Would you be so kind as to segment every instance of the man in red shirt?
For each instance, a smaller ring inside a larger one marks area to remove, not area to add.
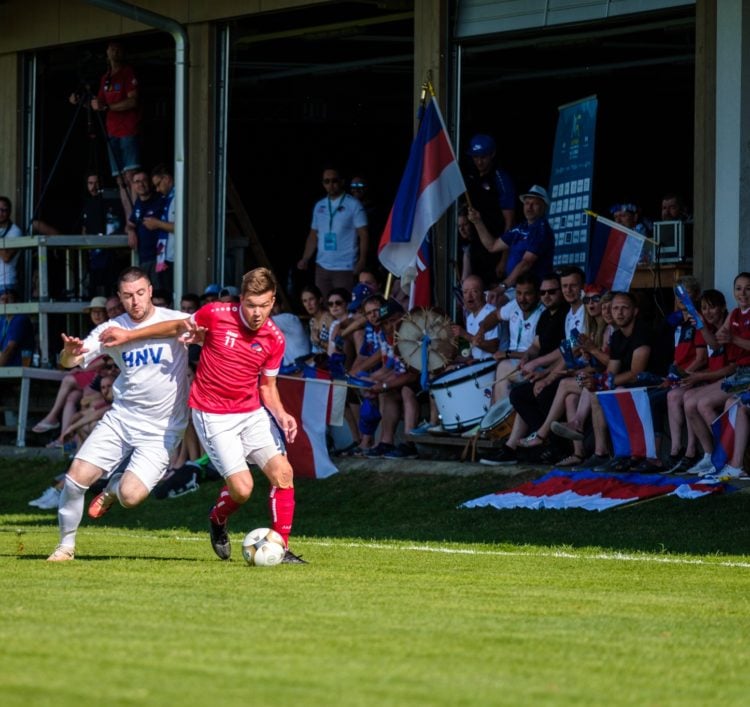
[[[112,173],[121,185],[120,174],[126,179],[124,186],[129,187],[134,172],[140,165],[140,159],[138,139],[138,126],[140,118],[140,112],[138,104],[138,83],[132,68],[124,62],[124,51],[121,44],[113,41],[109,43],[106,50],[108,70],[101,78],[97,95],[91,99],[90,106],[93,110],[106,113],[105,123],[108,140],[108,151]],[[77,103],[80,98],[80,94],[73,94],[70,98],[71,103]]]
[[[284,438],[291,444],[297,435],[297,421],[283,408],[275,381],[283,358],[285,343],[283,335],[269,317],[275,300],[276,281],[272,272],[265,268],[256,268],[243,277],[240,302],[215,302],[207,305],[179,324],[166,323],[131,331],[108,329],[106,342],[120,344],[137,338],[178,336],[190,328],[204,333],[204,344],[189,400],[195,429],[206,452],[226,483],[209,515],[212,548],[221,559],[230,559],[231,545],[227,530],[227,520],[252,495],[253,479],[247,464],[248,458],[260,467],[271,483],[270,503],[273,527],[288,542],[294,511],[293,471],[285,453]],[[283,563],[305,562],[287,549]]]

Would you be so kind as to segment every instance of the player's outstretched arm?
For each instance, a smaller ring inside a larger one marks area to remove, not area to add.
[[[110,326],[101,333],[99,339],[105,349],[144,339],[177,337],[190,331],[189,319],[177,319],[162,322],[136,329],[127,329],[114,325]]]
[[[84,354],[89,350],[83,347],[83,341],[77,337],[68,336],[62,333],[63,345],[63,349],[60,356],[60,365],[66,368],[72,368],[81,364],[84,358]]]
[[[261,402],[274,417],[284,433],[288,443],[293,443],[297,434],[297,423],[294,417],[285,411],[280,398],[276,382],[276,377],[261,375],[259,386],[259,391]]]

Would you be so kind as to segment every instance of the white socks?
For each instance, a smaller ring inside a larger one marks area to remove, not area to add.
[[[88,487],[82,486],[66,475],[59,502],[58,519],[60,534],[60,545],[74,549],[77,530],[83,516],[85,493]]]

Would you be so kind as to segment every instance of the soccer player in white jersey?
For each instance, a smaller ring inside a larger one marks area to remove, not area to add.
[[[284,438],[291,444],[297,435],[297,421],[283,408],[275,380],[283,358],[285,341],[282,333],[270,318],[275,299],[276,281],[272,272],[265,268],[255,268],[243,277],[239,303],[227,302],[210,303],[194,313],[188,324],[183,320],[163,323],[141,330],[121,331],[113,328],[105,333],[111,342],[120,344],[145,337],[160,336],[175,337],[194,327],[205,332],[204,344],[190,396],[193,423],[202,445],[226,483],[209,515],[212,548],[221,559],[228,560],[231,555],[231,545],[227,530],[227,519],[248,500],[253,488],[253,479],[247,464],[248,458],[260,468],[271,482],[270,505],[273,529],[280,533],[288,546],[295,506],[292,468],[285,453]],[[283,563],[305,563],[287,548]]]
[[[106,472],[110,472],[130,457],[123,475],[112,476],[105,490],[92,501],[89,507],[89,516],[100,518],[117,499],[126,509],[140,504],[165,473],[171,455],[181,440],[188,421],[188,364],[186,346],[179,340],[148,339],[107,348],[106,352],[114,359],[121,372],[114,385],[114,402],[77,453],[66,475],[58,512],[60,541],[48,561],[65,561],[74,559],[76,533],[82,517],[85,491]],[[125,313],[98,326],[83,340],[63,334],[64,346],[60,363],[67,368],[87,364],[105,351],[99,337],[108,327],[121,327],[122,331],[139,329],[154,323],[186,318],[190,315],[154,306],[151,301],[152,289],[146,272],[132,266],[122,272],[118,280],[118,291]]]

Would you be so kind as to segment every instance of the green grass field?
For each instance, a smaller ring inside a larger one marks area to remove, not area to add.
[[[216,482],[180,499],[148,502],[134,511],[115,508],[102,521],[83,520],[75,563],[44,563],[57,538],[55,514],[27,507],[62,465],[40,461],[2,460],[0,503],[0,705],[240,705],[747,704],[750,693],[750,493],[689,501],[666,499],[609,512],[457,510],[457,504],[510,483],[495,475],[460,477],[349,472],[323,481],[299,481],[293,549],[310,561],[310,565],[250,569],[240,558],[242,533],[268,523],[264,483],[233,521],[234,561],[220,562],[209,548],[204,520],[218,488]]]

